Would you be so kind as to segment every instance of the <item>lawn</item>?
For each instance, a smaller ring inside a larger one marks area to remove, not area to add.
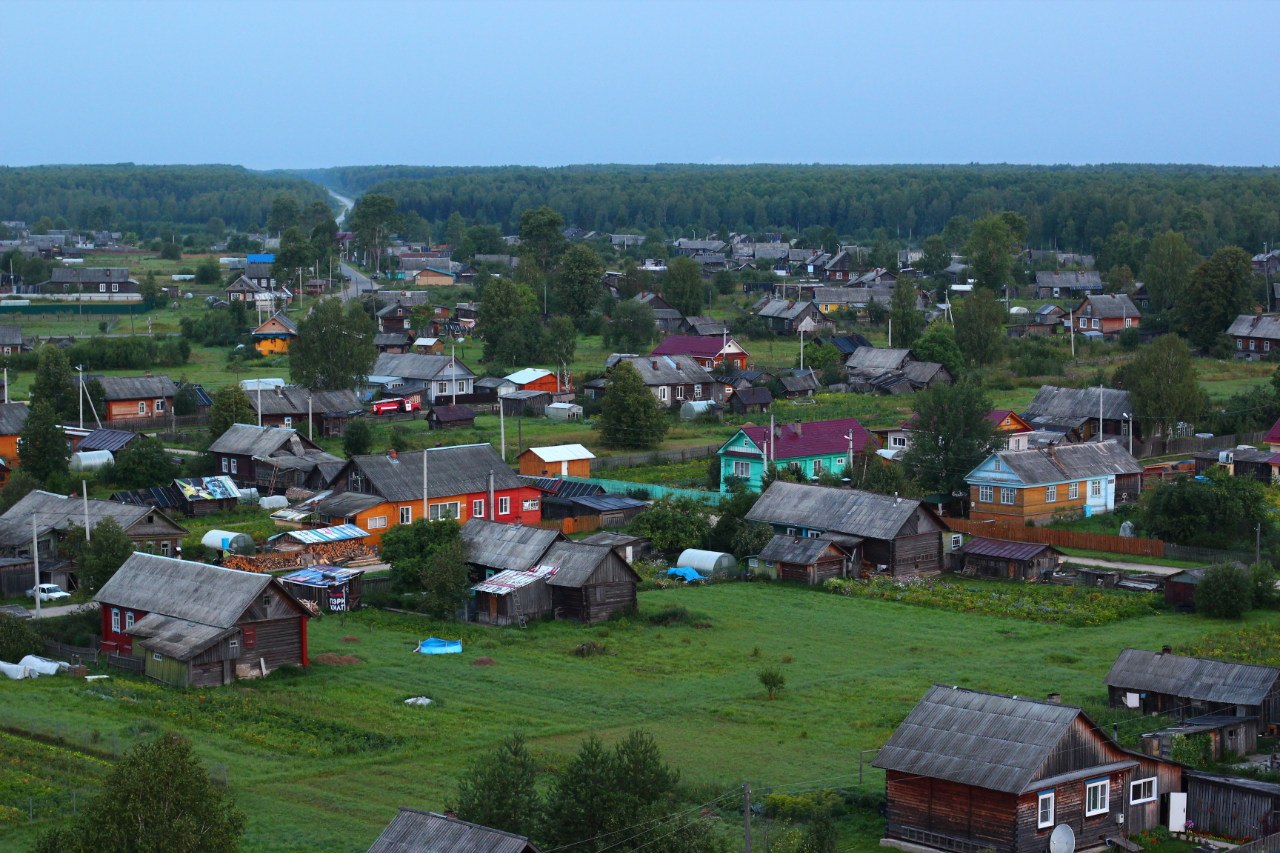
[[[167,727],[189,735],[206,763],[225,776],[250,821],[244,849],[267,852],[297,850],[362,851],[401,805],[440,810],[448,804],[458,773],[513,729],[523,729],[545,765],[556,768],[589,732],[612,741],[637,726],[652,732],[665,754],[707,800],[749,779],[761,798],[773,788],[857,787],[858,750],[878,747],[926,689],[936,681],[1035,697],[1061,691],[1066,701],[1098,701],[1104,694],[1101,680],[1120,648],[1192,645],[1231,626],[1198,617],[1165,613],[1125,618],[1101,628],[1079,628],[840,596],[814,590],[761,583],[727,584],[641,593],[641,612],[686,605],[711,627],[650,627],[637,618],[590,629],[570,623],[540,623],[523,631],[434,624],[408,616],[368,612],[313,622],[311,671],[214,691],[186,693],[122,677],[93,685],[65,678],[0,683],[0,701],[7,726],[45,734],[73,733],[78,744],[92,731],[120,748]],[[420,658],[409,650],[427,635],[463,638],[464,655]],[[877,850],[878,823],[864,819],[844,827],[850,851]],[[779,667],[788,679],[777,700],[767,701],[756,675],[765,666]],[[19,850],[44,823],[16,822],[6,837]],[[611,655],[580,658],[571,650],[588,639],[606,645]],[[405,697],[427,695],[436,703],[426,708],[405,707]],[[868,771],[862,789],[879,791],[883,777]],[[353,656],[354,665],[325,664],[323,655]],[[1275,626],[1276,616],[1253,614],[1248,624]],[[0,741],[0,757],[12,751]]]

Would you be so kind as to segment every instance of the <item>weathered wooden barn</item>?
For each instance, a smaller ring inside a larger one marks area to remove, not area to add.
[[[1174,655],[1167,646],[1160,652],[1126,648],[1120,653],[1105,679],[1111,706],[1139,709],[1144,713],[1159,713],[1181,718],[1212,714],[1227,714],[1258,717],[1260,727],[1267,730],[1280,729],[1280,668]]]
[[[852,556],[845,547],[826,539],[781,535],[775,535],[760,552],[758,559],[767,569],[771,569],[778,580],[798,581],[813,586],[820,584],[829,579],[848,576],[851,564],[856,565],[857,548]]]
[[[243,678],[259,676],[284,665],[307,666],[307,623],[310,613],[275,577],[135,552],[94,596],[102,614],[102,649],[143,659],[146,676],[176,686],[218,686]]]
[[[397,815],[369,849],[368,853],[539,853],[539,849],[526,838],[442,815],[401,807]]]
[[[747,520],[770,524],[778,534],[829,539],[851,552],[861,546],[862,571],[885,573],[897,578],[939,574],[942,570],[942,533],[948,529],[945,522],[927,505],[919,501],[856,490],[807,485],[776,481],[764,492],[746,516]]]
[[[1147,754],[1170,759],[1176,737],[1202,739],[1206,743],[1208,756],[1216,762],[1231,754],[1241,756],[1256,753],[1258,748],[1258,721],[1256,717],[1244,717],[1222,714],[1211,714],[1186,719],[1177,725],[1142,735],[1142,748]]]
[[[1045,853],[1052,830],[1064,823],[1074,831],[1078,849],[1099,848],[1113,839],[1160,825],[1162,799],[1182,786],[1181,766],[1121,748],[1080,709],[1060,704],[998,695],[946,686],[934,686],[895,731],[872,764],[886,771],[887,812],[885,845],[916,851],[922,846],[957,853]]]
[[[539,562],[539,566],[550,566],[555,570],[546,581],[551,590],[552,602],[556,617],[571,619],[589,624],[604,621],[614,615],[636,610],[639,577],[629,564],[609,546],[586,545],[579,542],[561,542],[552,546]]]
[[[467,551],[467,562],[472,568],[472,581],[478,581],[508,570],[528,571],[537,566],[538,562],[553,544],[567,540],[559,531],[532,526],[502,523],[473,518],[462,526],[461,535]]]
[[[1062,556],[1061,552],[1049,545],[1019,542],[981,537],[974,537],[963,544],[958,553],[960,557],[958,571],[985,577],[1015,579],[1034,581],[1047,579],[1057,567]]]
[[[1224,776],[1190,770],[1186,772],[1187,800],[1186,820],[1199,831],[1239,839],[1259,839],[1280,831],[1280,785],[1247,778]]]
[[[552,597],[546,581],[551,569],[538,568],[531,570],[504,570],[472,586],[475,602],[475,619],[478,623],[499,626],[524,623],[531,619],[543,618],[552,612]]]

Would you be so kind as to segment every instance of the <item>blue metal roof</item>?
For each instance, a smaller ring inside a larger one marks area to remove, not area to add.
[[[270,264],[275,262],[275,255],[272,253],[251,253],[247,255],[246,260],[249,263],[265,263]]]
[[[361,576],[364,572],[359,569],[342,568],[328,565],[322,565],[298,570],[278,578],[283,582],[324,588],[341,585],[351,579]]]
[[[571,502],[599,511],[614,511],[638,508],[647,506],[648,502],[630,497],[615,495],[596,495],[594,496],[579,496],[571,498]]]
[[[316,544],[343,541],[368,537],[369,533],[355,525],[344,524],[331,527],[314,529],[301,529],[288,532],[284,535],[304,544]]]

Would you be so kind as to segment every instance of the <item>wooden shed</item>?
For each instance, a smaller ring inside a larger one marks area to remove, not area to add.
[[[1203,578],[1207,569],[1200,568],[1180,571],[1167,577],[1165,581],[1164,590],[1165,602],[1171,606],[1181,609],[1194,610],[1196,588]]]
[[[846,547],[825,539],[780,535],[775,535],[760,552],[758,559],[767,567],[773,570],[778,580],[798,581],[813,586],[820,584],[829,579],[848,576],[850,567],[850,554]]]
[[[591,477],[591,460],[596,459],[595,455],[581,444],[568,444],[544,447],[532,447],[519,454],[519,474],[524,475],[542,477],[557,477],[570,476],[587,478]]]
[[[556,617],[576,620],[589,624],[603,621],[616,614],[631,612],[636,608],[639,577],[632,568],[614,549],[607,546],[586,545],[579,542],[561,542],[552,546],[539,562],[539,566],[555,569],[547,580]]]
[[[552,597],[546,582],[552,570],[548,568],[537,568],[529,571],[505,570],[471,587],[475,597],[475,618],[478,623],[499,626],[514,624],[523,624],[529,620],[544,618],[553,612]]]
[[[1127,648],[1121,651],[1105,679],[1111,706],[1140,709],[1142,713],[1160,713],[1182,718],[1211,714],[1226,714],[1258,717],[1261,726],[1270,729],[1280,728],[1280,668],[1176,655],[1167,646],[1160,652]]]
[[[1218,775],[1188,770],[1186,774],[1187,786],[1187,822],[1194,824],[1195,830],[1236,839],[1258,839],[1280,831],[1280,785],[1251,779]]]
[[[1178,725],[1142,735],[1143,752],[1159,757],[1170,759],[1175,737],[1204,739],[1208,744],[1209,754],[1214,761],[1221,761],[1228,755],[1244,756],[1258,752],[1258,718],[1218,714],[1188,718]]]
[[[987,577],[1037,581],[1047,579],[1058,566],[1062,554],[1050,545],[1020,542],[980,537],[973,537],[960,548],[962,572]]]
[[[461,405],[452,406],[446,405],[436,405],[432,406],[427,418],[430,429],[436,430],[443,429],[466,428],[474,427],[475,412],[467,406]]]

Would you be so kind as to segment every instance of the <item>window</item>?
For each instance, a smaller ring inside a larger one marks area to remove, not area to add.
[[[835,461],[835,465],[838,470],[843,470],[845,463],[845,458],[837,458]]]
[[[268,609],[272,606],[273,600],[273,596],[269,593],[265,593],[261,596],[260,603],[262,608]]]
[[[1051,486],[1046,486],[1045,493],[1046,503],[1057,502],[1057,485],[1049,485]]]
[[[234,458],[230,458],[230,473],[234,474],[238,474],[238,460]]]
[[[1132,318],[1128,318],[1126,317],[1124,321],[1125,327],[1126,328],[1130,328],[1132,325]]]
[[[412,507],[406,506],[399,508],[399,524],[408,524],[412,523]]]
[[[447,392],[448,382],[437,382],[437,393],[443,394]]]
[[[1100,323],[1099,319],[1095,318],[1092,321],[1092,329],[1100,329]]]
[[[746,461],[733,461],[733,476],[745,479],[750,477],[750,463]]]
[[[157,412],[161,412],[165,411],[166,407],[166,401],[163,399],[156,399],[154,402],[154,410]]]
[[[951,547],[953,550],[957,550],[962,547],[963,542],[963,538],[962,534],[954,533],[951,537]]]
[[[510,497],[498,497],[498,515],[505,515],[510,513]]]
[[[1077,500],[1079,497],[1079,482],[1071,482],[1068,487],[1068,496],[1069,500]]]
[[[1048,791],[1037,794],[1037,827],[1041,829],[1048,828],[1054,825],[1055,811],[1055,796],[1053,791]]]
[[[696,383],[693,387],[693,395],[694,399],[700,399],[702,396],[702,386]]]
[[[138,414],[146,414],[147,410],[145,401],[138,401]]]
[[[1237,350],[1243,349],[1243,340],[1237,337],[1236,342],[1236,346]]]
[[[824,465],[822,460],[814,460],[812,466],[813,474],[815,477],[820,475],[823,471]]]
[[[104,283],[99,283],[99,292],[101,293],[105,293],[106,291],[106,284]]]
[[[434,521],[446,519],[458,519],[460,506],[458,502],[451,502],[449,503],[439,504],[430,506],[430,520]]]
[[[127,630],[133,627],[135,621],[135,617],[133,611],[127,611],[125,615],[125,629]]]
[[[794,536],[796,532],[796,528],[792,527],[788,527],[786,530],[786,535],[790,536]]]
[[[119,284],[113,282],[111,286],[111,290],[114,294],[119,292]]]
[[[1130,801],[1131,805],[1155,801],[1157,795],[1156,778],[1152,777],[1133,781],[1130,786]]]
[[[293,418],[290,416],[285,416],[283,419],[283,426],[286,428],[292,428],[293,424]]]
[[[372,517],[368,519],[368,526],[370,530],[385,528],[387,525],[387,518],[384,516],[379,516],[377,517]]]
[[[675,399],[679,400],[683,400],[685,397],[685,390],[684,386],[675,386]]]
[[[1101,497],[1102,488],[1102,480],[1090,481],[1090,497]]]
[[[225,457],[221,457],[221,469],[224,474],[228,472],[228,459]]]
[[[484,511],[484,500],[472,500],[472,517],[483,518],[485,514]]]
[[[1079,328],[1084,329],[1088,328],[1088,320],[1082,317],[1079,321]]]
[[[1012,505],[1016,503],[1016,490],[1012,488],[1000,488],[1000,500],[1001,504]]]
[[[120,610],[114,607],[111,612],[111,629],[113,633],[119,633],[121,629]]]
[[[890,446],[896,448],[905,448],[908,442],[906,436],[899,436],[895,435],[890,437]]]
[[[979,502],[985,503],[989,503],[993,502],[993,487],[988,485],[979,486]]]
[[[1256,340],[1252,339],[1249,339],[1248,348],[1250,351],[1254,351],[1256,348]]]
[[[228,652],[231,657],[239,657],[239,638],[233,638],[229,640],[228,648]]]
[[[668,399],[668,386],[660,386],[658,389],[658,397],[660,401],[666,402]]]
[[[1109,808],[1109,781],[1105,779],[1087,783],[1085,801],[1085,817],[1108,813]]]
[[[997,458],[993,460],[992,470],[998,472],[1002,471],[1002,464],[1001,460],[997,456]]]
[[[156,662],[163,662],[163,655],[157,652],[153,652],[152,658]]]
[[[536,499],[526,499],[522,501],[522,510],[527,512],[530,511],[539,511],[539,500],[535,498]]]
[[[160,551],[163,556],[170,556],[171,549],[171,545],[169,541],[162,541],[160,544]]]

